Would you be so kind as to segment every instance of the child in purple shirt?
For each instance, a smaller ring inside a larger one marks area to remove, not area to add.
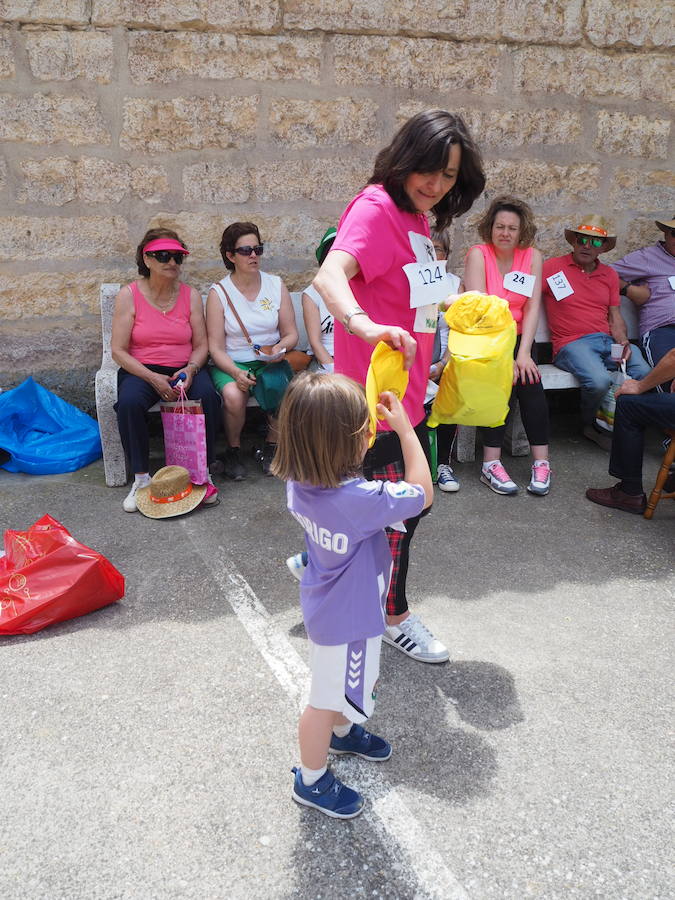
[[[384,609],[393,563],[384,527],[403,527],[403,520],[418,515],[432,503],[433,487],[424,451],[398,398],[389,392],[381,394],[377,412],[399,436],[405,465],[405,482],[366,481],[359,473],[369,442],[369,413],[363,388],[344,375],[306,373],[294,379],[286,392],[279,415],[279,443],[271,471],[287,482],[287,507],[306,532],[308,563],[301,582],[301,606],[310,644],[311,685],[309,703],[301,717],[299,727],[301,768],[294,768],[293,800],[336,818],[351,818],[363,811],[364,797],[338,780],[327,767],[327,753],[351,753],[373,761],[384,761],[391,755],[391,746],[383,739],[367,732],[360,724],[372,715],[385,617]]]

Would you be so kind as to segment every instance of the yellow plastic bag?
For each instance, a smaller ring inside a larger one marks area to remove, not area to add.
[[[366,379],[366,397],[370,415],[370,426],[371,436],[369,446],[372,446],[375,440],[377,423],[378,418],[376,409],[380,394],[384,391],[392,391],[402,402],[408,386],[409,374],[404,368],[404,360],[402,351],[392,349],[389,345],[383,342],[379,342],[373,351]]]
[[[450,329],[448,347],[451,355],[442,375],[438,392],[434,400],[428,426],[433,428],[440,424],[455,423],[463,425],[495,427],[503,424],[507,415],[513,380],[513,354],[516,338],[516,327],[506,300],[498,297],[470,291],[460,296],[444,315]]]

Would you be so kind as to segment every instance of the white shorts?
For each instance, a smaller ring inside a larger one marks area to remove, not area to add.
[[[382,637],[378,636],[345,644],[329,646],[316,644],[309,640],[310,652],[311,683],[309,705],[319,709],[335,710],[354,723],[363,723],[372,715],[376,694]]]

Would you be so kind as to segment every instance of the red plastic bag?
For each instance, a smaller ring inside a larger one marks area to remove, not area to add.
[[[6,531],[4,537],[5,557],[0,558],[0,635],[31,634],[47,626],[85,614],[115,602],[124,596],[124,577],[105,557],[75,540],[63,526],[49,515],[45,515],[26,531]]]

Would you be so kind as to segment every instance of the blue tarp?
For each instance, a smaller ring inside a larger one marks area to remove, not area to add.
[[[0,447],[11,453],[11,459],[1,467],[10,472],[22,472],[34,475],[63,473],[74,471],[101,457],[102,453],[98,424],[95,420],[37,383],[31,377],[20,385],[0,395]]]

